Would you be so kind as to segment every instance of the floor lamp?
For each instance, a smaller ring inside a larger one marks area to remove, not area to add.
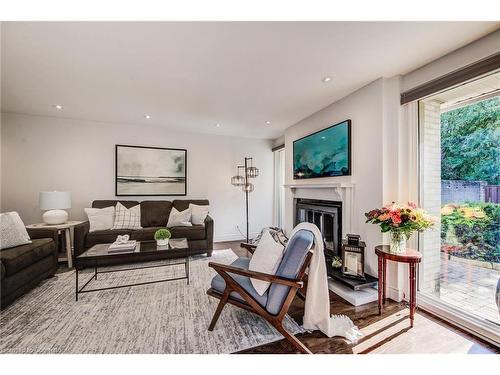
[[[237,174],[231,178],[231,184],[235,186],[241,186],[243,191],[245,194],[246,220],[246,242],[249,243],[249,205],[248,198],[249,194],[254,190],[254,185],[248,180],[251,178],[256,178],[259,174],[259,169],[253,166],[253,158],[249,157],[245,157],[244,161],[244,165],[237,166]],[[245,170],[240,174],[241,169]]]

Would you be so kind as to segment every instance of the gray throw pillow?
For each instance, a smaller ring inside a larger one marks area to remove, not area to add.
[[[0,213],[0,249],[5,249],[31,243],[31,241],[24,224],[17,212],[9,212],[5,213]]]

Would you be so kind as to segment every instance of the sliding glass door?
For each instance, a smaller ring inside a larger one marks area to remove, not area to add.
[[[418,291],[423,297],[460,316],[464,320],[487,329],[495,341],[500,337],[500,116],[500,73],[486,77],[419,101],[420,153],[420,204],[431,214],[440,219],[436,229],[421,235],[419,247],[423,254]]]

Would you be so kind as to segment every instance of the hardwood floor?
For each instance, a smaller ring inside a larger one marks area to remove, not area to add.
[[[447,323],[424,312],[417,310],[414,328],[410,329],[409,310],[405,305],[389,300],[381,316],[378,315],[377,302],[356,307],[349,304],[334,293],[330,292],[331,314],[344,314],[350,317],[362,331],[364,335],[356,345],[347,344],[344,339],[337,337],[329,338],[318,331],[297,335],[301,342],[305,344],[313,353],[324,354],[356,354],[381,353],[500,353],[499,349],[447,324]],[[297,352],[285,339],[275,342],[239,352],[246,354],[292,354]],[[289,310],[289,315],[301,325],[304,308],[304,302],[296,297]],[[226,249],[231,248],[238,256],[248,256],[247,251],[239,246],[239,242],[224,242],[215,244],[214,249]]]

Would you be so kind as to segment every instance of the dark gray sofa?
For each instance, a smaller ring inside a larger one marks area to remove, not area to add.
[[[154,233],[160,228],[165,228],[167,224],[171,209],[174,207],[178,210],[182,211],[188,208],[190,203],[198,205],[209,205],[209,200],[178,200],[168,201],[164,200],[152,201],[144,201],[140,202],[136,201],[112,200],[95,200],[92,204],[92,208],[102,208],[114,206],[119,202],[128,208],[141,204],[141,223],[142,229],[136,230],[122,229],[124,230],[106,230],[89,233],[89,222],[87,221],[74,227],[74,248],[75,256],[79,255],[94,245],[101,243],[111,243],[115,241],[117,236],[126,234],[130,235],[131,240],[145,241],[154,240]],[[213,243],[214,223],[211,217],[207,216],[204,225],[194,225],[191,227],[177,227],[169,228],[173,238],[179,238],[184,237],[188,239],[190,255],[207,253],[210,257],[213,251]]]
[[[6,307],[19,297],[40,283],[41,281],[54,275],[58,267],[58,256],[57,252],[58,234],[58,230],[37,228],[38,229],[27,229],[29,235],[32,241],[32,243],[1,250],[0,252],[1,268],[1,295],[0,304],[2,309]]]

